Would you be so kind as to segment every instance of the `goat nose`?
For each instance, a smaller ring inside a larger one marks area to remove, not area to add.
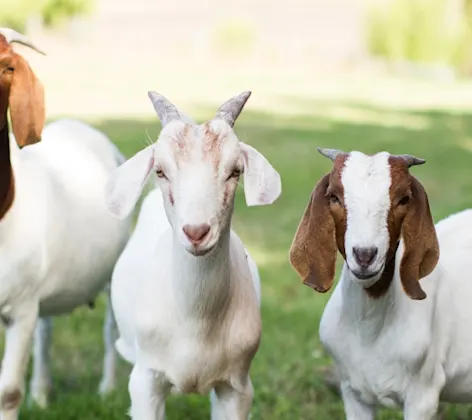
[[[374,247],[354,247],[353,249],[353,253],[356,260],[358,264],[362,267],[368,267],[374,260],[378,252],[378,248]]]
[[[183,226],[183,230],[185,234],[191,242],[195,245],[201,243],[210,230],[210,225],[208,224],[200,224],[198,225],[185,225]]]

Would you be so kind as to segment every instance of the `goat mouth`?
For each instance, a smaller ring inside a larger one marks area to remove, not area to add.
[[[206,248],[200,249],[194,247],[190,250],[189,251],[191,254],[197,257],[203,256],[207,254],[212,251],[215,247],[215,245],[213,245],[211,246]]]
[[[360,280],[371,280],[377,276],[382,272],[383,268],[382,266],[382,268],[372,273],[365,273],[357,271],[351,270],[350,270],[355,277]]]

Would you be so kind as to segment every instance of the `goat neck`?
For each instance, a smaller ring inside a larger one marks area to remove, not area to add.
[[[347,319],[349,319],[357,325],[362,325],[362,328],[358,328],[358,334],[360,334],[365,342],[374,341],[378,337],[385,326],[390,324],[390,320],[394,321],[396,313],[401,306],[408,303],[409,298],[404,294],[397,275],[398,267],[397,261],[401,260],[403,250],[402,247],[398,247],[394,256],[389,261],[381,278],[375,285],[379,289],[377,297],[372,293],[366,293],[366,289],[360,285],[353,279],[353,275],[345,263],[341,276],[341,287]]]
[[[183,315],[197,319],[205,319],[214,320],[221,319],[221,315],[228,309],[231,292],[230,260],[230,228],[222,232],[219,240],[214,249],[205,255],[197,257],[189,253],[175,237],[173,241],[173,289]]]

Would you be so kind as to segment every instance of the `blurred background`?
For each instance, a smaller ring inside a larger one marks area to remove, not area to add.
[[[316,146],[373,152],[409,153],[428,160],[426,165],[412,169],[427,190],[435,220],[472,205],[472,0],[292,0],[288,2],[265,0],[215,1],[169,0],[3,0],[0,9],[0,25],[22,30],[48,55],[44,57],[18,46],[44,84],[49,121],[63,116],[80,118],[105,131],[128,157],[145,146],[147,133],[155,140],[160,126],[147,96],[147,90],[157,90],[199,121],[211,118],[219,105],[228,98],[248,88],[253,93],[235,128],[239,137],[262,152],[282,175],[283,195],[273,206],[247,209],[239,190],[233,224],[259,264],[263,285],[263,343],[251,370],[256,393],[252,419],[272,420],[317,419],[336,420],[344,418],[341,400],[325,384],[325,369],[331,364],[318,341],[318,323],[329,294],[320,296],[304,286],[288,264],[288,248],[314,185],[330,168],[330,162],[316,153]],[[128,366],[121,362],[119,390],[103,402],[96,396],[103,355],[102,337],[103,299],[94,311],[84,308],[56,321],[53,352],[54,392],[51,408],[44,412],[24,406],[22,420],[125,420],[129,401],[127,390]],[[171,397],[168,406],[168,420],[196,420],[210,417],[207,397]],[[443,406],[442,419],[472,419],[472,410],[467,407]],[[378,419],[402,419],[398,412],[384,410]]]

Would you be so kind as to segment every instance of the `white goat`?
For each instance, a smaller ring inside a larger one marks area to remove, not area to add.
[[[124,159],[112,143],[100,132],[78,121],[62,120],[50,124],[44,128],[44,104],[43,89],[24,58],[13,52],[10,42],[17,41],[33,47],[23,36],[11,30],[0,29],[0,293],[0,316],[6,327],[6,341],[0,377],[0,420],[15,420],[24,394],[24,379],[35,328],[34,369],[31,384],[31,398],[42,406],[46,405],[51,378],[48,353],[51,335],[51,316],[69,313],[76,307],[90,303],[110,280],[114,265],[129,236],[130,222],[119,222],[110,218],[103,201],[103,193],[108,176]],[[114,320],[109,306],[105,330],[106,351],[104,373],[100,388],[103,393],[114,387],[114,372],[115,352],[113,341]],[[14,135],[10,137],[7,116],[9,107]]]
[[[425,162],[409,155],[393,156],[385,152],[370,156],[357,152],[348,153],[320,149],[321,153],[335,161],[332,171],[318,182],[297,232],[290,253],[291,262],[306,284],[321,292],[327,291],[332,286],[337,246],[346,261],[340,279],[325,309],[320,326],[321,341],[334,359],[341,382],[341,391],[348,420],[373,420],[377,405],[403,408],[405,420],[430,420],[435,418],[439,402],[472,402],[472,305],[472,282],[468,274],[472,272],[472,210],[463,211],[433,225],[427,196],[420,182],[408,172],[408,168]]]
[[[184,117],[165,97],[150,91],[150,97],[163,126],[158,142],[143,150],[115,171],[107,186],[107,200],[111,215],[124,218],[135,205],[144,184],[152,172],[157,172],[159,189],[150,193],[144,202],[136,229],[115,268],[112,280],[112,302],[120,335],[117,345],[118,352],[134,366],[130,377],[131,417],[137,420],[162,420],[165,416],[165,399],[169,392],[192,393],[208,393],[212,388],[212,420],[247,420],[252,404],[253,390],[249,375],[250,366],[259,346],[261,331],[259,300],[260,288],[256,265],[230,226],[235,192],[240,175],[244,173],[245,196],[248,206],[270,204],[281,194],[280,177],[265,158],[253,148],[239,141],[231,128],[251,93],[246,91],[223,104],[214,119],[199,126]]]

